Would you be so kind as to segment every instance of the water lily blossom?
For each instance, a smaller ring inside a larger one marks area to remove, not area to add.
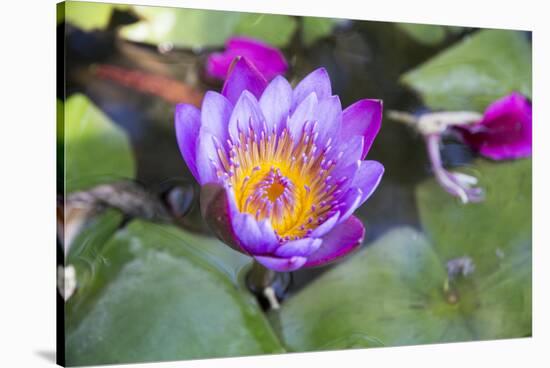
[[[264,76],[245,58],[240,58],[235,64],[220,94],[212,91],[206,93],[201,110],[187,104],[177,105],[175,116],[175,124],[178,143],[185,162],[201,186],[201,210],[205,219],[220,239],[237,250],[253,257],[263,266],[276,271],[287,271],[324,264],[347,254],[358,247],[362,241],[365,231],[362,222],[353,215],[354,211],[372,195],[381,180],[385,168],[378,162],[363,160],[380,128],[382,113],[382,101],[368,99],[360,100],[342,111],[339,97],[332,95],[330,80],[324,68],[316,69],[293,88],[283,76],[277,76],[268,84]]]
[[[264,42],[248,37],[239,36],[229,38],[225,45],[226,47],[224,51],[210,54],[207,60],[206,67],[206,71],[209,76],[222,80],[225,80],[233,60],[237,57],[243,57],[249,60],[268,81],[272,80],[275,76],[284,74],[288,68],[288,64],[284,56],[280,50]]]
[[[531,156],[532,150],[532,109],[528,100],[516,91],[488,105],[481,121],[475,124],[467,125],[461,125],[456,127],[464,142],[477,152],[484,156],[494,160],[502,160],[522,158]]]

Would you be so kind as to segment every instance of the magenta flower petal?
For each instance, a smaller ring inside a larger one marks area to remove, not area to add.
[[[235,104],[241,95],[243,91],[247,90],[257,98],[260,98],[267,85],[267,81],[261,73],[256,69],[254,65],[244,58],[241,58],[236,61],[232,71],[230,73],[223,86],[222,93],[232,104]]]
[[[355,216],[351,216],[344,222],[340,224],[324,237],[322,245],[316,252],[309,256],[305,265],[307,267],[319,266],[333,261],[346,255],[356,249],[361,243],[364,237],[365,231],[364,227],[360,220]]]
[[[492,103],[486,110],[482,121],[477,124],[461,126],[456,128],[461,134],[464,141],[482,155],[495,160],[500,160],[513,159],[531,156],[532,152],[532,109],[528,100],[520,94],[515,92]]]
[[[381,100],[363,99],[351,105],[343,111],[343,115],[341,139],[345,141],[351,137],[357,135],[362,136],[364,139],[363,149],[361,159],[365,157],[369,150],[374,140],[380,129],[382,120],[382,112],[383,104]]]
[[[373,192],[380,182],[385,168],[375,161],[361,161],[365,141],[371,143],[376,133],[366,133],[370,128],[355,130],[359,134],[341,135],[343,114],[339,98],[331,95],[330,80],[323,69],[313,72],[293,90],[282,76],[253,93],[253,87],[245,87],[253,70],[242,58],[234,68],[223,96],[215,93],[206,94],[200,125],[196,142],[197,113],[182,115],[196,120],[188,122],[193,129],[178,139],[183,142],[187,139],[195,139],[197,179],[201,185],[201,211],[206,221],[219,238],[235,249],[253,257],[264,266],[276,271],[291,271],[306,265],[319,265],[349,252],[360,243],[364,232],[363,226],[352,214]],[[369,108],[355,108],[363,111],[363,115],[376,110],[376,105]],[[364,119],[359,112],[347,121]]]
[[[276,126],[277,128],[276,132],[279,134],[286,125],[286,121],[291,107],[292,99],[292,88],[286,79],[280,76],[278,76],[267,86],[260,99],[259,103],[264,115],[268,131],[272,131]]]
[[[196,160],[196,145],[201,124],[200,111],[195,106],[187,104],[180,104],[176,106],[175,115],[175,127],[177,140],[180,151],[189,169],[194,177],[198,179]]]
[[[226,78],[228,72],[231,64],[236,57],[244,57],[251,61],[267,80],[271,80],[276,76],[285,73],[288,68],[288,64],[280,50],[258,40],[245,37],[232,37],[226,43],[226,47],[224,52],[216,53],[212,53],[208,58],[206,66],[207,73],[212,77],[222,80]]]
[[[331,96],[332,96],[332,90],[329,76],[325,68],[320,68],[307,75],[296,87],[293,93],[292,111],[305,99],[313,92],[316,96],[318,100],[322,100]]]
[[[255,256],[254,258],[261,264],[266,267],[275,271],[282,272],[288,272],[296,270],[302,267],[306,263],[307,259],[306,257],[297,256],[293,256],[288,258],[281,258],[265,256]]]

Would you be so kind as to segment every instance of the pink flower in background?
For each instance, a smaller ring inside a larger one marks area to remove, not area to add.
[[[531,156],[532,152],[532,109],[530,103],[525,97],[515,92],[492,103],[486,110],[481,121],[477,124],[457,126],[455,128],[459,133],[465,143],[484,156],[496,160],[516,159]]]
[[[280,50],[268,44],[258,40],[240,36],[229,38],[226,44],[226,49],[222,52],[212,53],[208,58],[206,66],[206,70],[209,76],[222,80],[225,80],[231,64],[236,57],[244,57],[256,67],[256,68],[264,77],[268,81],[272,80],[275,76],[283,74],[288,70],[288,64],[284,56]]]

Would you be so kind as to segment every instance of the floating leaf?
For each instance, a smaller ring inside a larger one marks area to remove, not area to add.
[[[178,47],[205,47],[222,46],[226,40],[232,33],[240,19],[241,14],[236,12],[230,12],[203,10],[145,6],[134,6],[135,12],[144,19],[139,22],[121,28],[121,35],[130,40],[155,44],[170,43]]]
[[[95,29],[102,29],[106,27],[110,20],[113,9],[128,9],[130,5],[89,2],[71,1],[64,2],[65,10],[65,20],[84,30],[89,31]]]
[[[135,41],[155,44],[170,43],[178,47],[192,47],[196,48],[211,47],[221,47],[231,35],[244,35],[257,38],[276,46],[283,46],[288,42],[296,27],[296,22],[292,17],[280,15],[258,14],[221,11],[135,6],[135,12],[143,17],[142,21],[123,27],[121,34],[128,39]]]
[[[500,30],[481,30],[470,36],[402,76],[402,82],[419,92],[428,106],[434,109],[483,111],[489,103],[513,91],[517,91],[529,97],[531,96],[532,73],[531,68],[531,45],[525,33],[516,31]]]
[[[395,23],[395,26],[419,43],[432,46],[441,43],[445,39],[446,35],[446,31],[444,26],[434,25],[419,24],[403,23]]]
[[[276,47],[282,47],[287,44],[295,31],[297,26],[296,20],[290,16],[282,15],[256,14],[246,13],[241,16],[240,21],[235,30],[235,35],[242,35],[260,39]]]
[[[327,18],[309,17],[302,17],[302,41],[306,46],[310,46],[318,40],[327,36],[331,34],[335,24],[342,20],[336,19]]]
[[[187,234],[171,226],[161,225],[134,220],[124,230],[120,230],[102,249],[93,278],[70,299],[67,308],[66,358],[69,365],[125,363],[219,357],[284,352],[255,300],[241,285],[235,283],[204,254],[199,243],[191,247],[187,240],[199,238]]]
[[[121,224],[124,216],[119,212],[110,208],[105,212],[92,217],[83,225],[83,228],[75,229],[79,233],[72,239],[67,239],[67,228],[65,228],[65,241],[70,241],[69,248],[66,257],[66,263],[74,266],[76,270],[78,285],[84,285],[89,278],[95,271],[95,263],[103,247],[106,243],[116,231]],[[65,225],[67,227],[67,220]]]
[[[480,307],[476,319],[475,326],[487,326],[479,329],[479,338],[517,337],[531,334],[531,294],[532,196],[532,164],[530,159],[500,163],[478,160],[472,168],[473,174],[480,178],[480,186],[486,190],[486,200],[478,204],[463,205],[449,196],[432,180],[421,185],[417,192],[417,201],[423,226],[433,241],[437,251],[445,262],[451,259],[466,256],[471,258],[475,266],[475,270],[471,277],[478,294]]]
[[[117,126],[104,114],[84,95],[77,94],[70,97],[66,102],[64,108],[65,170],[65,188],[67,192],[85,189],[98,184],[115,181],[121,179],[129,179],[134,178],[136,169],[131,148],[127,137],[123,131]]]

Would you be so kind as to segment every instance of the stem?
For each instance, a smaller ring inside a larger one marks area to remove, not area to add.
[[[254,293],[263,293],[264,289],[272,285],[275,280],[276,275],[275,271],[268,269],[256,261],[254,261],[252,267],[249,272],[246,278],[246,282],[249,289]]]

